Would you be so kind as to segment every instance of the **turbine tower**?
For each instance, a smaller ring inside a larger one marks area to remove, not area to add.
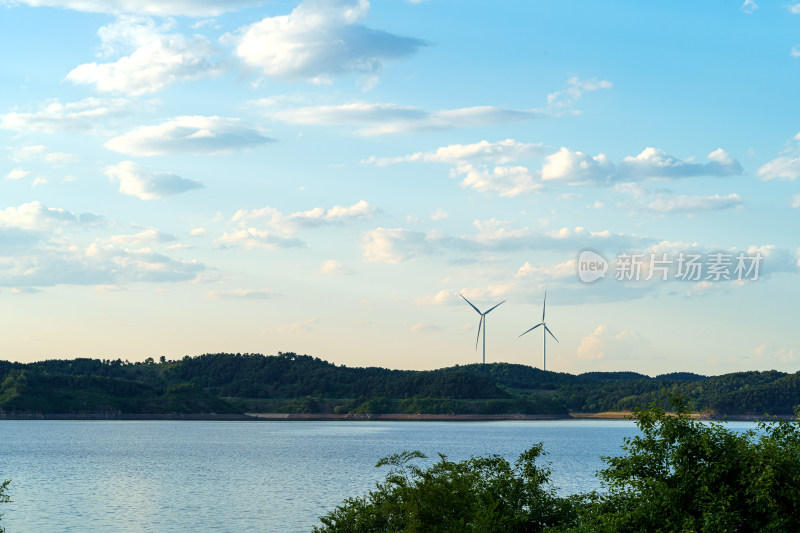
[[[479,326],[476,341],[476,351],[480,337],[481,331],[481,326],[483,326],[483,364],[485,364],[485,352],[486,344],[485,340],[486,320],[486,315],[500,305],[505,302],[505,300],[497,304],[483,313],[474,305],[462,295],[460,295],[480,316]]]
[[[559,342],[552,332],[548,328],[545,321],[546,305],[546,292],[545,290],[543,309],[542,321],[538,324],[534,326],[520,335],[520,337],[533,330],[540,326],[544,326],[543,337],[543,370],[546,370],[546,340],[548,332],[553,338],[557,342]]]

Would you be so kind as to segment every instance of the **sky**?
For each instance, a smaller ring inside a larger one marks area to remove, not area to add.
[[[0,252],[0,358],[18,361],[81,357],[130,360],[214,353],[305,353],[339,364],[425,370],[482,361],[476,336],[486,334],[486,360],[542,366],[542,328],[519,335],[541,321],[542,303],[547,290],[547,325],[559,342],[547,339],[547,370],[572,372],[632,370],[652,375],[683,370],[710,375],[749,370],[796,371],[800,358],[800,331],[797,327],[800,194],[800,4],[780,2],[375,0],[0,0]],[[483,311],[501,302],[478,332],[480,317],[459,294]],[[699,269],[688,276],[682,261],[692,258]]]

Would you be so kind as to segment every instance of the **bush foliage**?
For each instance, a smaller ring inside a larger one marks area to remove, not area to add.
[[[560,498],[550,481],[548,469],[537,464],[543,452],[541,443],[524,452],[513,465],[500,456],[476,457],[455,463],[444,456],[426,469],[415,463],[426,457],[419,452],[405,452],[382,459],[377,466],[391,466],[385,480],[365,496],[351,498],[322,518],[316,533],[403,532],[615,532],[624,531],[703,532],[796,531],[800,513],[800,431],[796,423],[784,420],[760,423],[755,429],[736,433],[720,423],[703,423],[692,418],[685,400],[674,396],[669,402],[675,413],[668,413],[656,402],[634,414],[640,434],[624,442],[622,456],[604,459],[606,466],[599,474],[605,490]]]

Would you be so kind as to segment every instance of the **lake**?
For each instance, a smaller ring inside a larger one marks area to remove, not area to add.
[[[307,531],[319,523],[317,517],[334,508],[347,496],[364,495],[389,471],[373,467],[381,457],[405,450],[419,450],[433,458],[440,452],[455,460],[493,452],[512,460],[531,445],[542,441],[552,470],[552,479],[562,495],[600,488],[594,472],[603,467],[601,455],[618,455],[624,439],[637,433],[631,420],[508,421],[479,422],[317,421],[220,422],[216,421],[0,421],[0,479],[12,479],[10,494],[14,502],[0,506],[1,523],[10,533],[47,531],[104,532],[262,531],[279,532]],[[735,427],[754,427],[749,423],[729,423]]]

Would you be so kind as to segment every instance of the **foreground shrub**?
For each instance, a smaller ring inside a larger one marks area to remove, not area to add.
[[[542,454],[542,445],[536,445],[522,454],[513,466],[501,456],[476,457],[455,463],[441,454],[438,461],[428,468],[422,468],[414,462],[427,457],[418,451],[401,453],[382,459],[377,466],[392,466],[385,480],[365,497],[348,499],[334,511],[321,518],[324,527],[316,528],[317,532],[345,532],[350,533],[392,531],[423,532],[514,532],[541,531],[547,526],[565,523],[576,516],[569,500],[557,498],[548,481],[549,471],[536,465],[534,460]]]
[[[426,469],[414,463],[426,457],[419,452],[405,452],[382,459],[377,466],[392,466],[385,480],[365,497],[347,499],[340,507],[320,519],[323,525],[316,532],[512,532],[556,531],[561,532],[750,532],[797,532],[800,521],[800,429],[794,421],[765,422],[746,432],[735,432],[718,423],[699,422],[691,417],[686,401],[677,397],[670,400],[675,413],[668,413],[656,403],[634,415],[641,434],[626,440],[621,457],[603,458],[608,466],[598,474],[605,490],[567,497],[558,497],[549,481],[550,470],[535,464],[543,452],[541,443],[524,452],[513,466],[500,456],[476,457],[460,462],[451,462],[444,456]]]

